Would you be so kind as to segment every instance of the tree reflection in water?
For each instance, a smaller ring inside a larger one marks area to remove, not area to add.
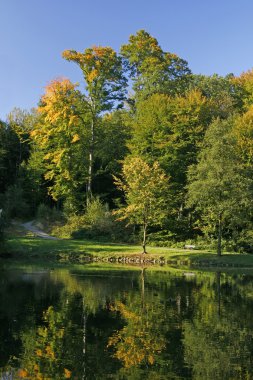
[[[1,274],[0,303],[0,338],[3,344],[0,348],[0,378],[50,379],[54,380],[71,379],[143,379],[207,379],[253,379],[252,359],[253,355],[253,283],[251,275],[230,275],[222,273],[186,273],[172,269],[164,271],[147,269],[127,271],[123,270],[86,269],[82,267],[73,270],[35,271],[31,272],[2,270]]]

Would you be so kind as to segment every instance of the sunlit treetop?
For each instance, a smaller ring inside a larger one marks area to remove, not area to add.
[[[141,66],[145,61],[150,59],[154,62],[159,62],[163,52],[161,48],[158,44],[157,40],[144,30],[139,30],[136,34],[129,37],[129,43],[121,46],[121,51],[122,55],[129,60],[129,64],[131,65],[131,69],[137,71],[135,72],[141,71]]]
[[[238,77],[233,78],[232,81],[239,87],[240,91],[240,96],[243,102],[244,106],[245,110],[246,109],[253,104],[253,69],[243,73]]]
[[[69,126],[74,124],[78,121],[78,117],[76,111],[76,104],[81,102],[82,97],[80,92],[76,88],[79,84],[74,84],[68,79],[64,78],[62,79],[58,79],[51,81],[45,89],[45,94],[41,98],[40,104],[38,108],[39,113],[44,116],[46,122],[53,124],[59,121],[62,122],[63,120],[68,123]]]
[[[103,111],[112,109],[115,105],[120,106],[125,97],[125,92],[127,81],[123,71],[122,60],[111,47],[92,46],[94,47],[85,49],[83,53],[72,50],[65,50],[62,55],[66,60],[75,62],[81,68],[86,84],[87,97],[92,107],[93,112],[96,113]]]
[[[236,143],[237,141],[236,147],[238,154],[242,157],[243,161],[248,167],[252,168],[253,160],[253,105],[251,105],[248,110],[241,116],[237,117],[235,124],[234,123],[233,133],[236,138]]]
[[[164,90],[169,82],[175,81],[184,77],[190,74],[187,62],[176,55],[168,52],[164,52],[160,46],[157,40],[144,30],[140,30],[135,35],[131,35],[129,39],[129,43],[122,46],[121,49],[121,53],[128,63],[128,68],[131,76],[134,82],[134,90],[139,91],[145,89],[151,92],[160,91],[162,87]]]

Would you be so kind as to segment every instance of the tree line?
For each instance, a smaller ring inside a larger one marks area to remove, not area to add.
[[[146,252],[146,238],[157,244],[173,244],[184,241],[217,241],[217,251],[220,255],[223,242],[228,249],[250,251],[253,247],[252,212],[253,108],[253,70],[236,77],[232,73],[224,77],[217,75],[207,76],[193,74],[185,60],[162,49],[157,40],[144,30],[139,30],[117,53],[110,47],[94,46],[83,51],[67,50],[63,52],[63,58],[77,65],[85,84],[84,88],[66,78],[55,79],[47,85],[36,109],[25,111],[16,108],[9,114],[6,122],[0,121],[0,206],[7,218],[22,217],[36,214],[49,221],[60,220],[54,232],[74,236],[96,237],[100,236],[118,240],[137,240],[140,232],[143,237],[143,251]]]

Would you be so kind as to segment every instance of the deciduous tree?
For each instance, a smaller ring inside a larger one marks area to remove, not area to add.
[[[215,121],[209,128],[205,136],[204,145],[199,155],[198,163],[190,168],[189,173],[188,198],[188,206],[194,206],[201,214],[207,226],[211,227],[213,232],[217,237],[217,254],[221,256],[221,245],[222,235],[225,229],[231,228],[232,231],[235,226],[240,226],[245,219],[249,216],[248,214],[252,207],[251,193],[252,179],[246,176],[235,153],[235,142],[231,134],[233,123],[233,118],[223,122],[219,120]]]
[[[142,159],[138,157],[128,157],[123,164],[122,176],[122,180],[116,178],[116,183],[120,189],[124,191],[126,203],[126,206],[116,211],[120,220],[128,219],[131,224],[136,224],[142,226],[143,230],[143,241],[142,245],[143,249],[143,253],[146,253],[146,243],[148,227],[156,225],[161,225],[168,213],[170,200],[168,194],[168,179],[163,171],[159,166],[158,162],[154,162],[153,165],[149,165]]]
[[[176,55],[168,52],[164,52],[160,46],[157,40],[144,30],[140,30],[136,34],[129,37],[129,43],[122,46],[121,51],[122,56],[127,60],[131,79],[134,83],[133,88],[138,96],[145,97],[153,93],[162,93],[173,94],[180,93],[185,90],[187,81],[190,73],[187,62]]]
[[[88,152],[90,133],[89,127],[90,117],[87,103],[83,98],[80,92],[76,89],[76,85],[65,79],[52,81],[46,88],[45,94],[42,97],[38,111],[40,115],[40,120],[31,133],[32,136],[39,147],[43,150],[46,169],[45,177],[48,182],[49,191],[55,200],[61,198],[65,200],[68,198],[70,202],[79,199],[82,204],[84,199],[84,183],[87,178]]]
[[[125,96],[125,90],[127,82],[123,71],[122,60],[111,47],[94,46],[94,47],[85,49],[83,53],[72,50],[67,50],[63,52],[63,58],[69,61],[76,63],[82,71],[86,86],[85,88],[86,92],[85,97],[88,105],[91,118],[90,127],[89,152],[89,165],[88,170],[87,193],[88,199],[90,199],[92,194],[93,169],[94,161],[95,133],[95,129],[98,121],[98,117],[101,112],[110,110],[115,106],[120,107]]]

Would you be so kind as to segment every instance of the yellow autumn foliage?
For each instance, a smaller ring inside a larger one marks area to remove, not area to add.
[[[29,374],[27,370],[25,369],[20,369],[18,372],[19,379],[20,378],[27,378]]]
[[[40,357],[42,357],[43,354],[41,349],[37,349],[36,351],[36,355]]]
[[[70,379],[71,377],[72,372],[66,368],[64,368],[64,374],[65,378]]]
[[[233,128],[233,132],[232,132],[236,139],[236,147],[241,157],[243,157],[245,163],[252,166],[253,160],[253,105],[249,107],[248,111],[241,116],[237,118]]]
[[[94,79],[96,79],[98,75],[98,71],[97,69],[93,69],[87,76],[87,81],[90,82],[94,81]]]
[[[78,134],[74,134],[73,138],[72,138],[71,142],[74,143],[80,140],[80,138]]]

